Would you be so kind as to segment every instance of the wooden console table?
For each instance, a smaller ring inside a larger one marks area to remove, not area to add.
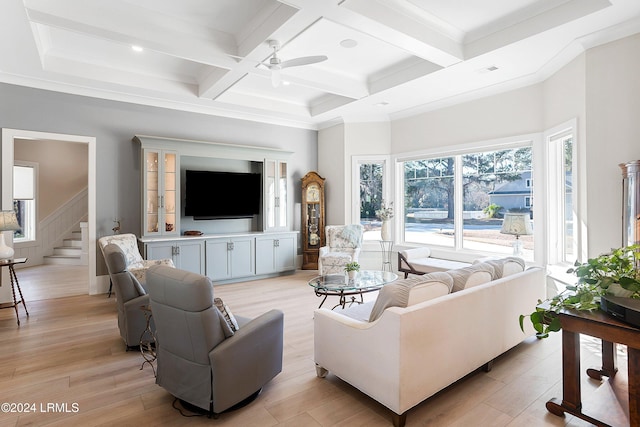
[[[0,304],[0,308],[14,308],[16,315],[17,320],[17,324],[20,325],[20,321],[18,311],[18,304],[22,302],[27,318],[29,315],[25,301],[21,291],[17,277],[14,269],[14,265],[19,264],[23,264],[27,262],[27,258],[17,258],[13,259],[8,259],[0,260],[0,267],[8,267],[9,271],[11,287],[12,291],[13,303],[8,303]],[[16,286],[21,300],[17,300],[16,295]]]
[[[598,426],[620,426],[629,425],[633,427],[640,426],[640,329],[619,321],[601,311],[585,312],[566,310],[559,314],[562,330],[563,390],[562,400],[554,398],[546,402],[546,408],[555,415],[563,416],[565,412]],[[600,387],[607,387],[607,391],[601,393],[599,388],[594,395],[600,400],[590,408],[583,410],[581,398],[580,334],[585,334],[602,339],[602,369],[587,369],[588,376],[600,381],[604,375],[610,379]],[[618,374],[616,358],[616,343],[627,345],[628,352],[628,387],[623,387],[625,380],[623,375]],[[613,409],[621,406],[619,412]]]

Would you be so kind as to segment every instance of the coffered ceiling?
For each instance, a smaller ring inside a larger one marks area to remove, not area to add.
[[[314,129],[339,121],[383,120],[408,115],[539,81],[589,47],[640,32],[640,0],[182,0],[1,0],[0,5],[0,81],[62,92]],[[267,65],[273,52],[268,40],[279,40],[281,47],[277,55],[283,62],[295,58],[323,55],[329,59],[309,65],[284,68],[280,71],[281,83],[275,88]]]

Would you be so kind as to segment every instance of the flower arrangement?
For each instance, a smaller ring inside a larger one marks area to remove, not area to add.
[[[392,219],[394,215],[393,206],[393,202],[391,202],[387,205],[383,199],[381,204],[381,208],[375,211],[376,217],[382,221],[386,221]]]

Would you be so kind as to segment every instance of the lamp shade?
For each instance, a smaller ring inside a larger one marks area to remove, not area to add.
[[[17,220],[16,215],[14,211],[0,211],[0,231],[11,231],[20,230],[21,228]]]
[[[519,236],[522,235],[529,235],[533,234],[531,222],[528,213],[506,213],[503,220],[502,227],[499,233]]]

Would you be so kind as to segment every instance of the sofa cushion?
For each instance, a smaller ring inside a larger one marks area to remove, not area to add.
[[[431,253],[431,250],[427,247],[418,247],[420,248],[416,248],[400,251],[401,255],[405,257],[408,260],[410,260],[418,258],[426,258],[430,257]]]
[[[453,281],[451,277],[446,273],[437,272],[426,275],[399,280],[391,284],[384,286],[380,291],[373,307],[369,319],[370,322],[377,320],[382,314],[386,308],[393,307],[404,307],[448,294],[452,287]]]
[[[487,283],[493,280],[494,272],[494,268],[486,262],[475,264],[470,266],[448,271],[447,272],[453,279],[453,287],[451,292],[455,292],[475,286],[485,283]]]
[[[354,304],[341,310],[337,311],[346,316],[355,320],[363,322],[368,322],[370,317],[371,312],[375,302],[374,301],[370,301],[362,304]]]

